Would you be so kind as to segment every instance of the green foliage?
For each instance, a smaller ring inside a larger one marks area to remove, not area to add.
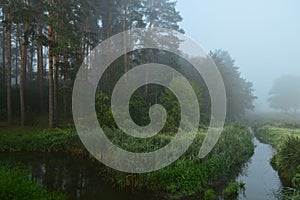
[[[0,163],[0,199],[3,200],[56,200],[60,200],[65,199],[64,195],[60,194],[62,193],[56,192],[50,193],[44,189],[28,180],[26,173],[18,168],[13,168],[4,164]]]
[[[129,105],[130,113],[130,114],[132,118],[135,123],[141,126],[144,126],[150,123],[150,120],[148,112],[149,112],[149,105],[141,94],[139,90],[137,90],[131,97]]]
[[[299,200],[300,198],[300,151],[300,131],[298,125],[294,125],[287,129],[287,124],[274,124],[272,125],[264,125],[256,129],[258,135],[263,139],[272,144],[277,150],[277,152],[273,158],[272,157],[271,163],[275,168],[278,172],[280,177],[283,181],[285,185],[292,186],[283,189],[282,200]]]
[[[102,126],[111,127],[116,127],[110,107],[110,98],[100,91],[98,91],[96,95],[96,99],[95,104],[96,109],[97,117],[99,121]]]
[[[14,133],[1,133],[0,138],[2,138],[0,145],[0,151],[5,152],[21,152],[19,151],[26,152],[65,152],[75,154],[86,154],[86,151],[79,138],[75,131],[71,129],[65,129],[67,130],[57,128],[53,130],[46,130],[39,132],[29,134],[27,133],[23,133],[18,131]]]
[[[285,142],[288,137],[289,136],[300,137],[300,130],[298,127],[299,125],[288,123],[289,124],[283,123],[285,124],[280,123],[276,124],[272,123],[274,124],[265,124],[259,125],[256,129],[256,133],[258,137],[262,139],[271,144],[274,148],[279,149],[281,145]]]
[[[232,124],[226,126],[217,144],[211,153],[205,158],[200,160],[197,156],[205,135],[203,132],[199,132],[193,143],[186,153],[178,160],[171,165],[155,172],[144,174],[129,174],[116,171],[109,168],[105,168],[108,180],[120,188],[129,188],[133,190],[140,190],[145,189],[166,192],[173,195],[180,196],[193,194],[198,191],[213,183],[222,177],[235,172],[251,157],[254,149],[251,137],[247,130],[247,128],[238,124]],[[0,151],[45,152],[64,152],[76,155],[82,155],[87,156],[89,155],[81,143],[80,139],[73,129],[55,129],[50,131],[48,130],[29,134],[22,131],[8,132],[0,132]],[[172,134],[158,134],[157,136],[143,140],[128,136],[120,131],[112,129],[105,129],[106,136],[114,143],[122,148],[132,152],[147,152],[156,150],[169,143],[172,138]]]
[[[216,200],[217,198],[217,197],[214,190],[212,189],[207,189],[206,191],[205,189],[204,196],[204,200]]]
[[[159,103],[166,109],[168,116],[168,118],[164,127],[163,132],[175,132],[179,126],[179,125],[181,118],[181,108],[177,98],[176,97],[172,91],[167,88],[166,88],[159,98]],[[192,101],[193,97],[192,95],[184,95],[184,96],[181,100],[181,104],[187,107],[188,114],[189,113],[193,113],[197,105],[194,105]],[[186,90],[188,89],[185,85],[181,84],[181,78],[175,78],[170,82],[170,86],[177,89],[182,94],[186,94]],[[201,95],[202,89],[194,83],[192,86],[197,98],[198,105],[199,109],[200,110],[202,99],[201,100]]]
[[[115,171],[108,169],[109,177],[113,183],[115,183],[121,188],[131,188],[132,190],[149,189],[147,190],[163,191],[178,196],[192,194],[208,185],[213,183],[222,177],[235,172],[252,156],[254,148],[251,135],[248,133],[247,128],[238,124],[232,124],[227,126],[223,132],[221,137],[212,152],[205,158],[199,161],[197,155],[205,135],[202,132],[198,133],[194,142],[186,153],[178,160],[171,165],[155,172],[144,174],[134,175]],[[127,144],[129,146],[131,151],[142,148],[141,146],[152,146],[159,145],[159,140],[154,140],[144,144],[139,147],[139,143]],[[164,142],[171,140],[171,135],[165,135],[166,140]],[[164,136],[162,135],[157,138],[161,138]],[[130,140],[126,140],[126,143]]]
[[[225,199],[232,199],[232,198],[237,196],[238,195],[239,187],[240,189],[240,184],[236,182],[230,182],[227,188],[223,191],[223,195]]]
[[[296,174],[299,166],[300,166],[300,138],[296,137],[292,137],[290,135],[280,147],[276,155],[275,156],[275,165],[280,175],[284,180],[288,180],[290,183]]]
[[[254,104],[253,106],[254,101],[257,97],[254,96],[253,83],[249,82],[242,78],[238,68],[235,64],[235,62],[229,54],[228,52],[221,50],[216,50],[210,53],[211,58],[213,59],[219,70],[222,76],[224,83],[226,91],[227,99],[227,117],[230,119],[234,119],[239,120],[242,115],[248,110],[254,110]]]
[[[141,126],[143,126],[149,124],[150,122],[149,113],[148,115],[149,109],[149,105],[141,94],[139,90],[137,90],[131,97],[129,104],[129,111],[133,121],[137,124]],[[117,128],[117,126],[114,120],[112,112],[110,106],[110,98],[100,91],[98,91],[96,97],[96,110],[98,119],[101,125],[110,128]],[[117,113],[121,115],[123,114],[121,113]]]
[[[179,126],[180,118],[180,106],[178,100],[174,94],[168,89],[166,88],[165,90],[160,96],[159,100],[162,106],[166,109],[168,117],[166,123],[164,127],[163,132],[175,132]]]

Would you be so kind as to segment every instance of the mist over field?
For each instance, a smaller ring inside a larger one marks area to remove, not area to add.
[[[300,2],[296,0],[280,1],[282,0],[273,0],[259,1],[261,0],[245,1],[232,0],[224,1],[203,1],[193,0],[187,1],[179,0],[177,8],[183,17],[183,21],[179,24],[184,28],[186,34],[196,40],[207,51],[220,48],[229,52],[236,62],[236,65],[240,68],[241,76],[254,83],[255,94],[258,98],[255,103],[256,111],[275,111],[269,107],[267,100],[274,81],[284,75],[296,75],[300,76],[300,61],[298,53],[300,50],[300,30],[299,23],[300,13],[297,11],[300,6]]]

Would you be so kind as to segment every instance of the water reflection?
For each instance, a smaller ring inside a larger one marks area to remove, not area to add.
[[[270,145],[264,144],[259,141],[254,137],[253,141],[256,147],[254,154],[248,164],[242,172],[237,179],[237,181],[241,181],[245,183],[245,191],[243,192],[241,191],[238,200],[274,200],[278,199],[278,195],[282,187],[281,182],[276,171],[272,167],[270,164],[270,160],[274,153],[274,149]]]
[[[67,195],[68,199],[92,200],[95,199],[99,200],[114,199],[132,200],[143,199],[148,200],[156,199],[153,193],[147,192],[137,192],[133,193],[119,190],[108,183],[105,180],[101,173],[101,167],[96,166],[88,160],[80,158],[72,157],[67,155],[55,154],[47,155],[43,154],[21,153],[8,153],[0,154],[0,160],[16,164],[18,163],[29,171],[29,178],[40,185],[44,186],[51,191],[56,190],[63,190]]]
[[[64,154],[43,154],[21,153],[6,153],[0,155],[0,159],[12,163],[21,163],[29,172],[29,178],[35,182],[51,190],[63,190],[67,195],[68,199],[93,200],[109,199],[136,200],[141,199],[145,200],[162,199],[149,192],[137,192],[133,193],[126,191],[119,190],[105,181],[105,176],[101,174],[101,166],[96,166],[88,160],[74,157]],[[254,137],[253,141],[256,146],[254,154],[248,164],[240,174],[236,180],[241,181],[245,183],[245,191],[241,190],[238,199],[241,200],[276,200],[282,186],[280,180],[276,171],[274,171],[270,164],[270,160],[274,153],[274,151],[270,145],[263,144]],[[201,199],[201,194],[183,198],[192,200]],[[221,194],[226,185],[223,185],[216,189],[217,193]],[[223,199],[220,195],[219,199]]]

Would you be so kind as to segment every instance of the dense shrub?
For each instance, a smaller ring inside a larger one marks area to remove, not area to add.
[[[204,194],[204,200],[213,200],[217,199],[217,197],[214,190],[213,189],[209,189],[205,191]]]
[[[197,138],[188,151],[178,160],[171,165],[160,170],[150,173],[137,175],[118,172],[108,169],[109,178],[121,188],[130,188],[133,190],[139,190],[144,189],[160,191],[164,191],[171,194],[180,195],[189,195],[194,193],[199,190],[203,189],[208,185],[231,173],[235,172],[250,158],[253,153],[254,149],[251,136],[248,132],[247,128],[238,124],[234,124],[226,127],[213,151],[204,159],[200,160],[197,157],[198,152],[204,137],[203,133],[198,133]]]
[[[0,199],[3,200],[60,200],[65,199],[65,198],[62,194],[57,192],[53,193],[49,193],[44,189],[28,180],[26,173],[18,168],[15,167],[13,168],[2,163],[0,163]]]
[[[74,129],[61,129],[57,128],[53,130],[45,130],[40,133],[25,134],[16,132],[17,133],[0,134],[2,140],[0,144],[0,151],[5,152],[7,151],[12,152],[21,152],[19,151],[28,152],[65,152],[75,154],[80,154],[87,153],[79,138]]]
[[[239,187],[240,184],[236,182],[230,182],[227,188],[223,191],[223,195],[225,199],[232,199],[238,195]]]
[[[114,184],[121,188],[130,188],[133,190],[140,190],[145,189],[166,192],[173,195],[188,195],[205,188],[208,185],[227,175],[235,172],[252,156],[254,148],[251,135],[248,132],[247,128],[238,124],[231,124],[225,128],[217,144],[211,153],[205,158],[200,160],[197,156],[205,134],[202,132],[197,133],[197,136],[193,143],[186,153],[178,160],[171,165],[155,172],[144,174],[132,174],[124,173],[107,168],[105,168],[108,180]],[[82,155],[89,156],[74,129],[55,129],[50,131],[46,130],[38,134],[0,134],[1,137],[0,150],[5,151],[25,151],[48,152],[65,152],[77,155]],[[120,131],[106,128],[105,132],[108,138],[115,144],[126,150],[133,152],[147,152],[156,150],[169,143],[172,138],[172,134],[159,134],[154,137],[146,139],[140,139],[128,136]]]

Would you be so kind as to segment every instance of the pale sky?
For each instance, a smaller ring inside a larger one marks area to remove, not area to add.
[[[183,22],[179,25],[185,30],[186,35],[197,41],[207,52],[214,49],[222,49],[228,51],[236,61],[236,65],[239,67],[243,77],[254,83],[255,94],[258,98],[256,105],[258,110],[265,110],[268,105],[266,101],[269,91],[272,86],[274,80],[284,74],[293,74],[300,75],[300,0],[197,0],[177,0],[177,8],[183,18]]]

